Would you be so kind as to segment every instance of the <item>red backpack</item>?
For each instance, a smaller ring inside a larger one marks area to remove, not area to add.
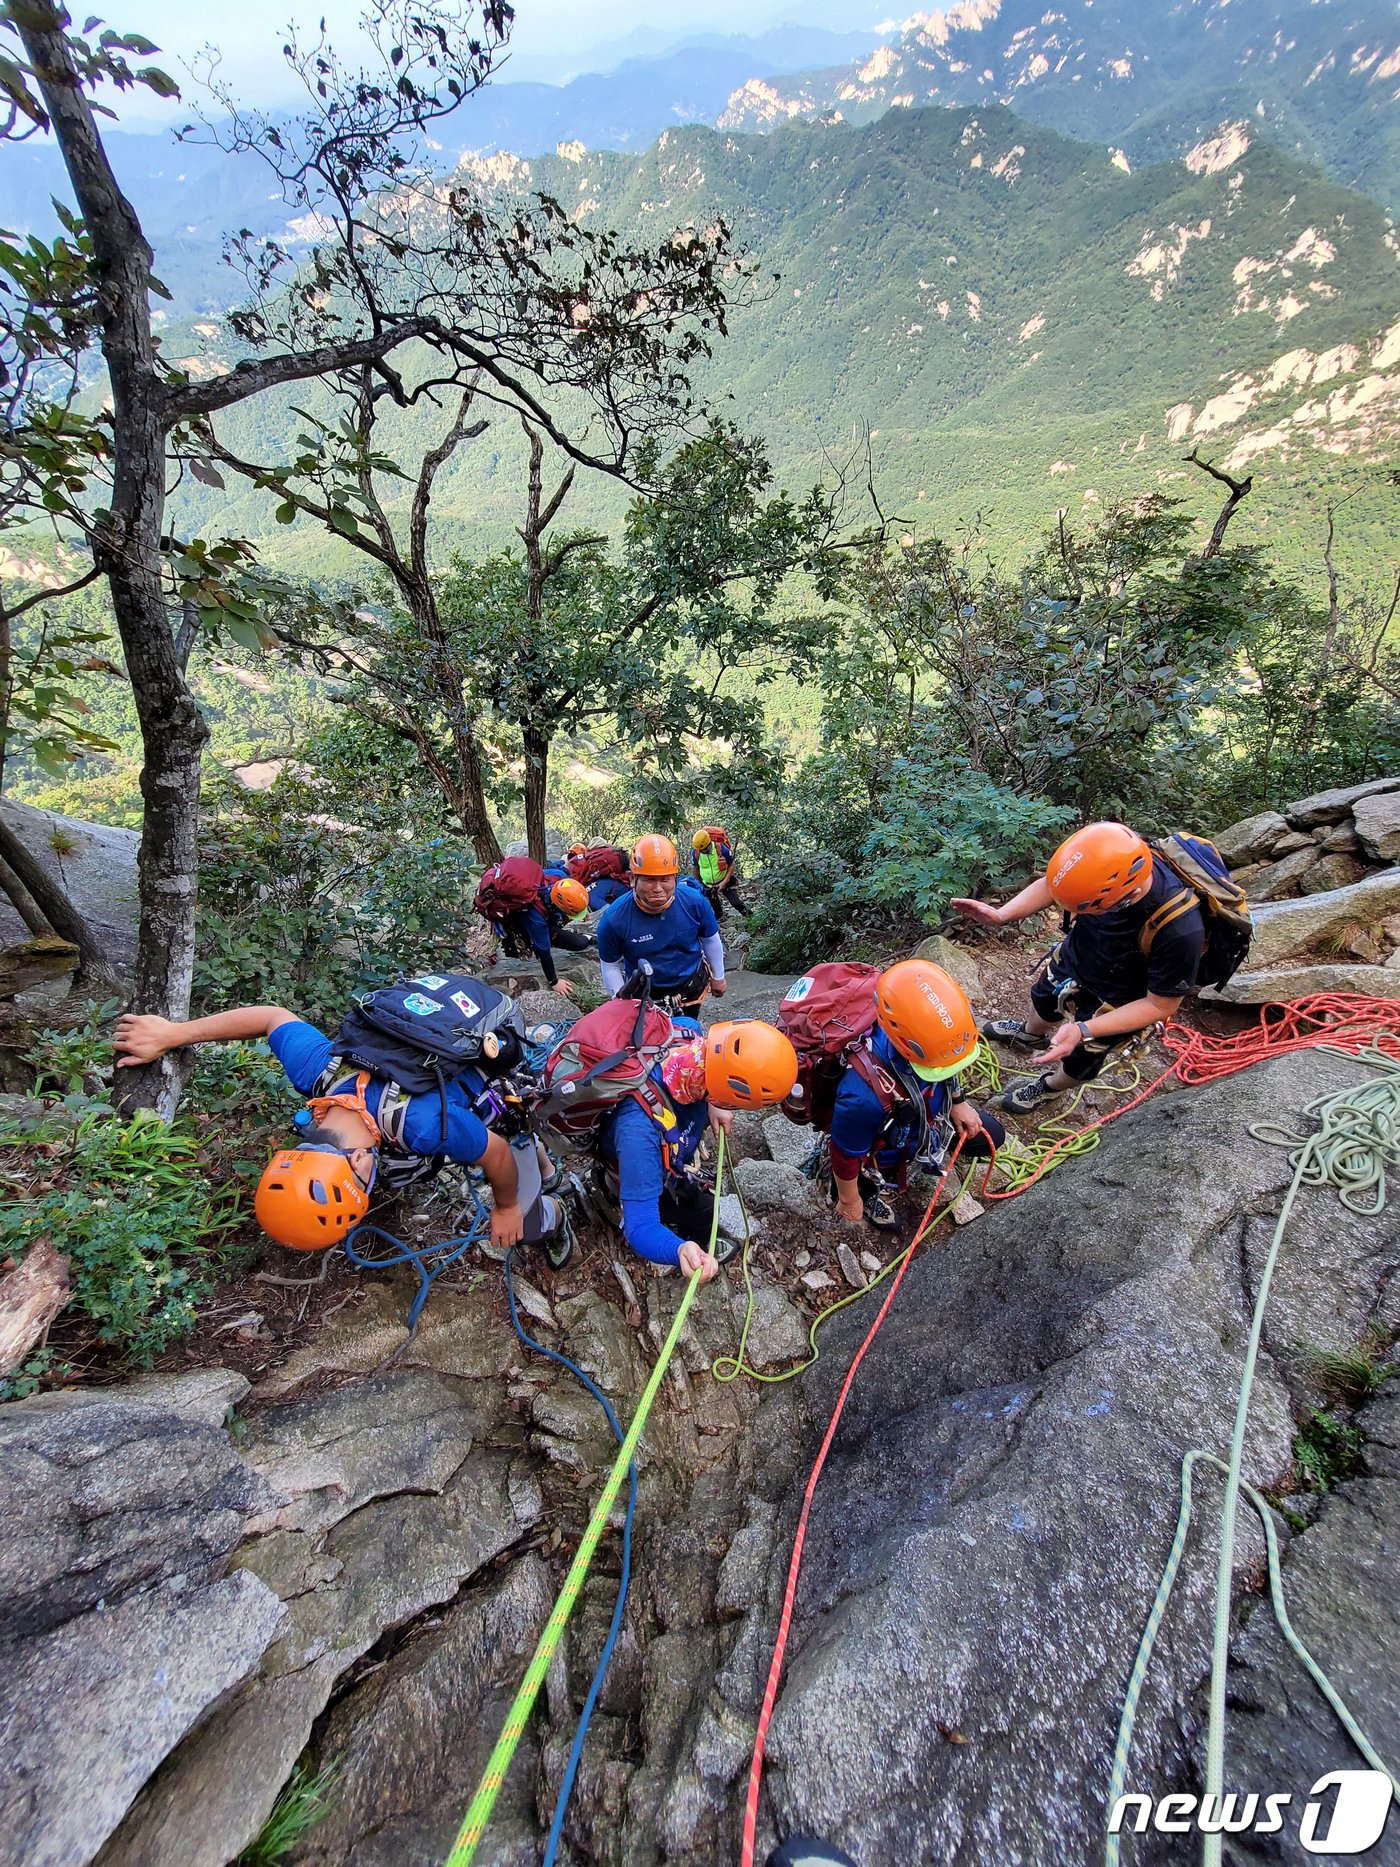
[[[546,878],[542,866],[527,856],[506,858],[487,869],[481,878],[474,900],[474,909],[492,922],[501,922],[514,912],[535,905]]]
[[[676,1117],[669,1100],[650,1074],[657,1061],[678,1039],[669,1015],[645,1001],[615,998],[576,1021],[546,1059],[542,1074],[544,1092],[534,1104],[534,1119],[547,1140],[580,1151],[589,1150],[606,1115],[626,1097],[638,1101],[664,1129],[674,1128]]]
[[[625,851],[611,846],[590,848],[565,860],[571,878],[587,886],[599,880],[623,880],[629,871]]]
[[[778,1009],[777,1023],[792,1042],[798,1058],[798,1078],[791,1095],[780,1105],[790,1120],[829,1132],[840,1078],[848,1066],[855,1066],[889,1113],[905,1095],[899,1083],[873,1056],[866,1041],[876,1024],[875,988],[882,973],[880,968],[856,962],[820,964],[794,983]]]

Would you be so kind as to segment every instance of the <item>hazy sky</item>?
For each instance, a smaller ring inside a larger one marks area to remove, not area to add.
[[[189,81],[182,65],[211,40],[221,48],[223,70],[245,102],[276,105],[294,97],[285,84],[279,47],[289,18],[312,29],[324,15],[334,42],[349,46],[362,6],[355,0],[213,0],[203,7],[179,0],[110,0],[101,10],[108,26],[139,31],[162,47],[162,62],[182,87]],[[522,76],[565,77],[570,73],[536,69],[536,62],[564,55],[580,57],[579,69],[588,69],[587,49],[607,45],[640,28],[680,31],[695,29],[752,33],[796,18],[807,24],[843,28],[865,27],[878,16],[878,0],[863,5],[862,0],[670,0],[659,8],[655,0],[519,0],[511,43]],[[180,120],[180,105],[162,106],[145,92],[119,100],[121,121],[143,127]]]

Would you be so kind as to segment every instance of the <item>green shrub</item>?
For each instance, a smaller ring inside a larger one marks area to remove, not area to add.
[[[98,1339],[135,1365],[145,1366],[193,1325],[198,1301],[207,1289],[219,1242],[239,1221],[237,1192],[213,1180],[199,1161],[193,1137],[147,1111],[126,1122],[104,1105],[90,1104],[79,1115],[59,1105],[34,1129],[0,1131],[0,1255],[21,1258],[30,1246],[46,1237],[69,1262],[73,1307],[96,1325]],[[42,1350],[26,1370],[30,1382],[53,1363],[53,1355]]]
[[[1338,1419],[1331,1411],[1315,1410],[1294,1436],[1294,1458],[1306,1488],[1323,1495],[1339,1482],[1354,1474],[1360,1465],[1362,1437],[1359,1427]]]
[[[312,1020],[335,1025],[355,992],[420,969],[451,964],[453,946],[468,923],[476,873],[469,849],[445,836],[418,843],[383,831],[353,829],[322,819],[324,800],[301,779],[285,775],[266,793],[225,792],[203,830],[194,1001],[197,1011],[242,1004],[293,1004]]]

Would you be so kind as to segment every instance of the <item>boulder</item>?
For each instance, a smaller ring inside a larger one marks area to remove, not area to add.
[[[1395,996],[1395,975],[1378,964],[1340,962],[1288,968],[1269,972],[1245,971],[1238,973],[1222,988],[1201,994],[1204,1000],[1234,1004],[1288,1003],[1307,995],[1325,992],[1355,993],[1387,998]]]
[[[753,1283],[753,1311],[745,1353],[749,1365],[762,1371],[804,1359],[810,1353],[806,1322],[782,1289],[764,1279],[754,1278]],[[735,1329],[742,1327],[745,1298],[742,1289],[735,1292]]]
[[[1400,858],[1400,792],[1392,790],[1382,793],[1371,793],[1359,800],[1354,809],[1354,825],[1363,850],[1374,859],[1393,862]]]
[[[1251,899],[1261,902],[1276,901],[1297,893],[1302,879],[1322,858],[1319,848],[1309,840],[1306,846],[1268,865],[1250,884],[1249,893]]]
[[[1316,840],[1311,834],[1299,831],[1289,831],[1275,842],[1270,851],[1271,858],[1278,859],[1309,846]]]
[[[1343,852],[1324,853],[1302,877],[1299,886],[1302,894],[1311,895],[1351,886],[1365,877],[1368,872],[1365,865],[1353,855]]]
[[[1317,833],[1319,844],[1324,853],[1354,853],[1360,849],[1360,840],[1352,823],[1347,820],[1326,831]]]
[[[277,1527],[307,1531],[330,1527],[371,1499],[408,1489],[439,1493],[471,1449],[474,1433],[485,1426],[464,1409],[460,1394],[437,1374],[422,1368],[400,1368],[307,1401],[294,1402],[253,1420],[242,1445],[244,1455],[289,1502],[275,1514]]]
[[[1263,905],[1254,910],[1255,931],[1250,953],[1250,966],[1258,970],[1310,947],[1349,921],[1368,925],[1400,911],[1400,867],[1371,875],[1352,886],[1306,897],[1302,900]]]
[[[1293,829],[1306,830],[1338,824],[1345,820],[1359,801],[1370,796],[1400,789],[1400,776],[1372,780],[1362,784],[1317,793],[1290,805],[1287,811],[1287,822]]]
[[[1102,1850],[1104,1785],[1125,1682],[1173,1538],[1184,1449],[1227,1449],[1254,1288],[1241,1271],[1252,1212],[1275,1210],[1292,1172],[1286,1148],[1265,1146],[1248,1132],[1367,1074],[1353,1061],[1313,1053],[1278,1060],[1207,1088],[1159,1096],[1105,1131],[1099,1151],[990,1213],[951,1249],[918,1256],[856,1383],[811,1515],[786,1675],[769,1735],[766,1787],[774,1828],[823,1836],[869,1867],[901,1867],[912,1861],[1087,1861]],[[1160,1649],[1139,1705],[1131,1786],[1158,1795],[1190,1770],[1196,1719],[1187,1716],[1208,1666],[1216,1564],[1208,1531],[1181,1564]],[[1331,1291],[1327,1332],[1360,1331],[1385,1253],[1375,1227],[1339,1227],[1334,1193],[1304,1188],[1274,1280],[1282,1316],[1321,1282]],[[1293,1413],[1267,1330],[1245,1442],[1245,1470],[1255,1484],[1277,1484],[1291,1468]],[[1347,1563],[1335,1615],[1357,1614],[1356,1652],[1369,1688],[1391,1705],[1394,1618],[1373,1661],[1360,1660],[1364,1641],[1394,1603],[1394,1534],[1383,1566]],[[813,1420],[825,1421],[869,1317],[859,1306],[832,1319],[818,1364],[803,1378]],[[1235,1576],[1249,1586],[1263,1547],[1256,1525],[1241,1523]],[[762,1668],[751,1679],[732,1667],[735,1712],[755,1714]],[[782,1585],[775,1577],[759,1615],[765,1658]],[[1305,1790],[1318,1772],[1279,1778],[1260,1765],[1240,1777]],[[805,1461],[778,1514],[791,1522],[805,1475]],[[1123,1496],[1132,1494],[1132,1535],[1124,1536]],[[1327,1588],[1326,1552],[1319,1552],[1318,1590]]]
[[[1243,867],[1269,855],[1275,842],[1289,832],[1289,823],[1280,812],[1269,809],[1233,824],[1214,839],[1221,854],[1232,869]]]
[[[182,1576],[8,1649],[0,1673],[0,1726],[6,1733],[6,1768],[0,1791],[0,1862],[6,1867],[71,1867],[91,1860],[122,1819],[145,1782],[209,1708],[250,1675],[287,1616],[277,1595],[253,1575],[240,1572],[205,1586],[193,1586]]]
[[[816,1187],[794,1166],[770,1161],[744,1160],[737,1163],[734,1170],[736,1182],[750,1210],[760,1213],[781,1212],[807,1217],[818,1216],[825,1208]]]
[[[43,1634],[103,1603],[107,1609],[132,1590],[177,1575],[204,1578],[238,1541],[246,1519],[275,1502],[275,1495],[231,1446],[221,1424],[229,1407],[247,1391],[246,1379],[229,1371],[216,1370],[119,1389],[93,1389],[42,1395],[0,1408],[0,1494],[6,1531],[0,1539],[0,1616],[8,1639]]]
[[[800,1168],[810,1156],[819,1138],[812,1126],[794,1123],[781,1113],[764,1118],[762,1132],[770,1155],[773,1161]]]
[[[6,799],[0,800],[0,813],[8,826],[51,874],[57,874],[72,902],[92,926],[106,957],[121,971],[134,964],[138,918],[137,855],[140,837],[136,830],[90,823]],[[6,897],[0,892],[0,946],[26,941],[30,933]],[[52,843],[57,832],[68,852],[59,858]]]
[[[960,985],[970,998],[980,997],[982,990],[982,982],[979,968],[972,954],[952,940],[941,934],[936,934],[922,942],[916,949],[915,956],[940,966]]]
[[[545,863],[558,864],[562,862],[572,839],[556,828],[547,826],[545,836]],[[504,847],[503,856],[507,858],[526,856],[530,853],[527,839],[519,838],[511,841]]]

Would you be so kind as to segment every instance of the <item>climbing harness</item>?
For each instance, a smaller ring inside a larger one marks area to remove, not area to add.
[[[889,1313],[915,1249],[936,1223],[935,1208],[944,1186],[955,1165],[963,1143],[959,1140],[941,1174],[911,1244],[900,1262],[881,1307],[849,1366],[807,1482],[788,1570],[776,1642],[770,1664],[753,1747],[746,1800],[740,1867],[754,1867],[758,1809],[767,1734],[777,1697],[795,1601],[796,1589],[812,1500],[859,1366]]]
[[[1183,1459],[1181,1509],[1174,1539],[1129,1679],[1114,1755],[1109,1794],[1110,1810],[1123,1792],[1137,1706],[1152,1651],[1178,1571],[1190,1521],[1192,1469],[1205,1460],[1226,1474],[1215,1598],[1204,1807],[1220,1808],[1225,1769],[1224,1744],[1231,1594],[1238,1498],[1242,1489],[1261,1516],[1268,1549],[1271,1596],[1281,1630],[1371,1767],[1389,1776],[1396,1796],[1400,1796],[1400,1780],[1379,1758],[1340,1697],[1293,1630],[1284,1603],[1275,1532],[1267,1504],[1242,1478],[1245,1429],[1267,1302],[1283,1239],[1299,1189],[1304,1185],[1333,1186],[1346,1208],[1364,1216],[1378,1216],[1386,1201],[1385,1169],[1400,1166],[1400,1002],[1349,999],[1318,1008],[1301,1019],[1292,1015],[1273,1020],[1269,1028],[1282,1048],[1323,1047],[1365,1063],[1379,1073],[1371,1082],[1323,1095],[1303,1112],[1319,1124],[1314,1132],[1300,1137],[1272,1123],[1252,1124],[1249,1133],[1263,1142],[1290,1147],[1294,1173],[1278,1217],[1261,1276],[1242,1371],[1228,1463],[1196,1448]],[[1215,1044],[1187,1066],[1212,1080],[1259,1060],[1238,1038]],[[1218,1831],[1203,1837],[1203,1867],[1220,1867],[1222,1842]],[[1325,1042],[1305,1026],[1321,1010],[1332,1022],[1317,1028],[1342,1035],[1343,1043]],[[1120,1837],[1111,1833],[1106,1836],[1105,1867],[1119,1867]],[[1307,1000],[1283,1010],[1296,1015]],[[1369,1017],[1357,1009],[1358,1003],[1370,1006]],[[1381,1016],[1389,1019],[1388,1028],[1377,1028]]]
[[[578,1722],[557,1799],[541,1867],[554,1867],[567,1810],[588,1730],[620,1632],[630,1584],[632,1535],[637,1501],[637,1479],[634,1459],[627,1464],[629,1492],[622,1536],[621,1571],[612,1618]],[[625,1438],[612,1406],[600,1389],[576,1363],[530,1336],[521,1323],[516,1304],[512,1268],[515,1246],[508,1250],[503,1268],[511,1323],[523,1345],[568,1370],[598,1402],[616,1439],[621,1444]]]
[[[697,1269],[688,1280],[672,1324],[593,1511],[561,1591],[533,1655],[446,1862],[446,1867],[470,1867],[550,1664],[557,1649],[643,1431],[699,1287],[700,1273]],[[724,1162],[724,1138],[721,1133],[717,1158],[717,1185],[722,1175]],[[718,1199],[708,1247],[713,1252],[718,1226]]]

